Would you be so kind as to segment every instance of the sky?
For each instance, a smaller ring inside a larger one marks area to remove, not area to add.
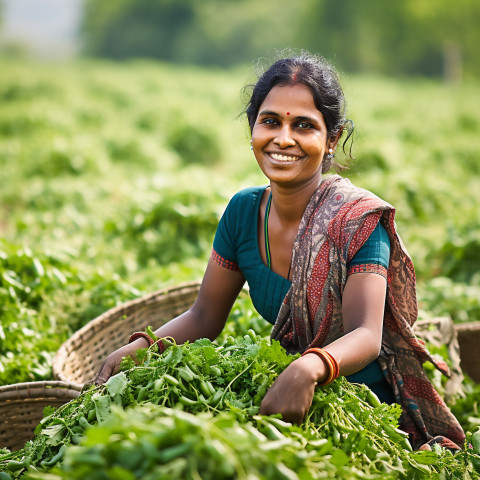
[[[77,48],[76,36],[80,18],[80,9],[82,0],[0,0],[2,7],[2,15],[3,19],[0,37],[3,41],[8,40],[19,41],[26,44],[31,51],[37,56],[47,58],[64,58],[73,54]]]

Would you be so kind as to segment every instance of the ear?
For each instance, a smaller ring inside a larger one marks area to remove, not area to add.
[[[330,138],[329,139],[327,142],[327,149],[332,149],[334,152],[340,139],[343,133],[344,128],[345,127],[341,126],[335,136]]]

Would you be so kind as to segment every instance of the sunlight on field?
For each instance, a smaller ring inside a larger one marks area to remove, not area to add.
[[[2,273],[0,296],[6,308],[0,333],[23,331],[22,336],[2,343],[0,378],[14,381],[49,377],[48,360],[64,337],[98,314],[120,302],[164,286],[200,278],[209,255],[216,224],[230,196],[242,187],[265,182],[250,152],[248,128],[243,117],[242,85],[253,80],[250,67],[228,71],[174,66],[139,61],[120,64],[84,61],[68,65],[1,62],[0,86],[0,214]],[[480,120],[476,108],[480,101],[479,84],[468,84],[460,88],[425,80],[348,77],[343,81],[356,131],[351,168],[346,174],[358,185],[371,190],[395,206],[400,233],[416,265],[422,307],[437,314],[451,314],[456,320],[480,319],[479,257],[480,151]],[[41,367],[27,377],[7,354],[26,347]],[[54,331],[49,340],[35,338],[34,331]]]

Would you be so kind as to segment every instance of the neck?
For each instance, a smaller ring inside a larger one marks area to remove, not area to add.
[[[276,184],[275,183],[271,184],[272,198],[272,208],[274,208],[276,214],[282,223],[294,223],[298,224],[300,222],[307,205],[316,189],[317,190],[322,180],[320,176],[318,179],[314,179],[307,185],[303,184],[299,186],[288,187]]]

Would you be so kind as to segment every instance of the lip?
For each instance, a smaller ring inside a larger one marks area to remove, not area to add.
[[[295,162],[301,160],[304,156],[288,154],[290,155],[288,155],[284,153],[270,152],[268,154],[270,158],[277,162],[286,163],[290,163]]]

